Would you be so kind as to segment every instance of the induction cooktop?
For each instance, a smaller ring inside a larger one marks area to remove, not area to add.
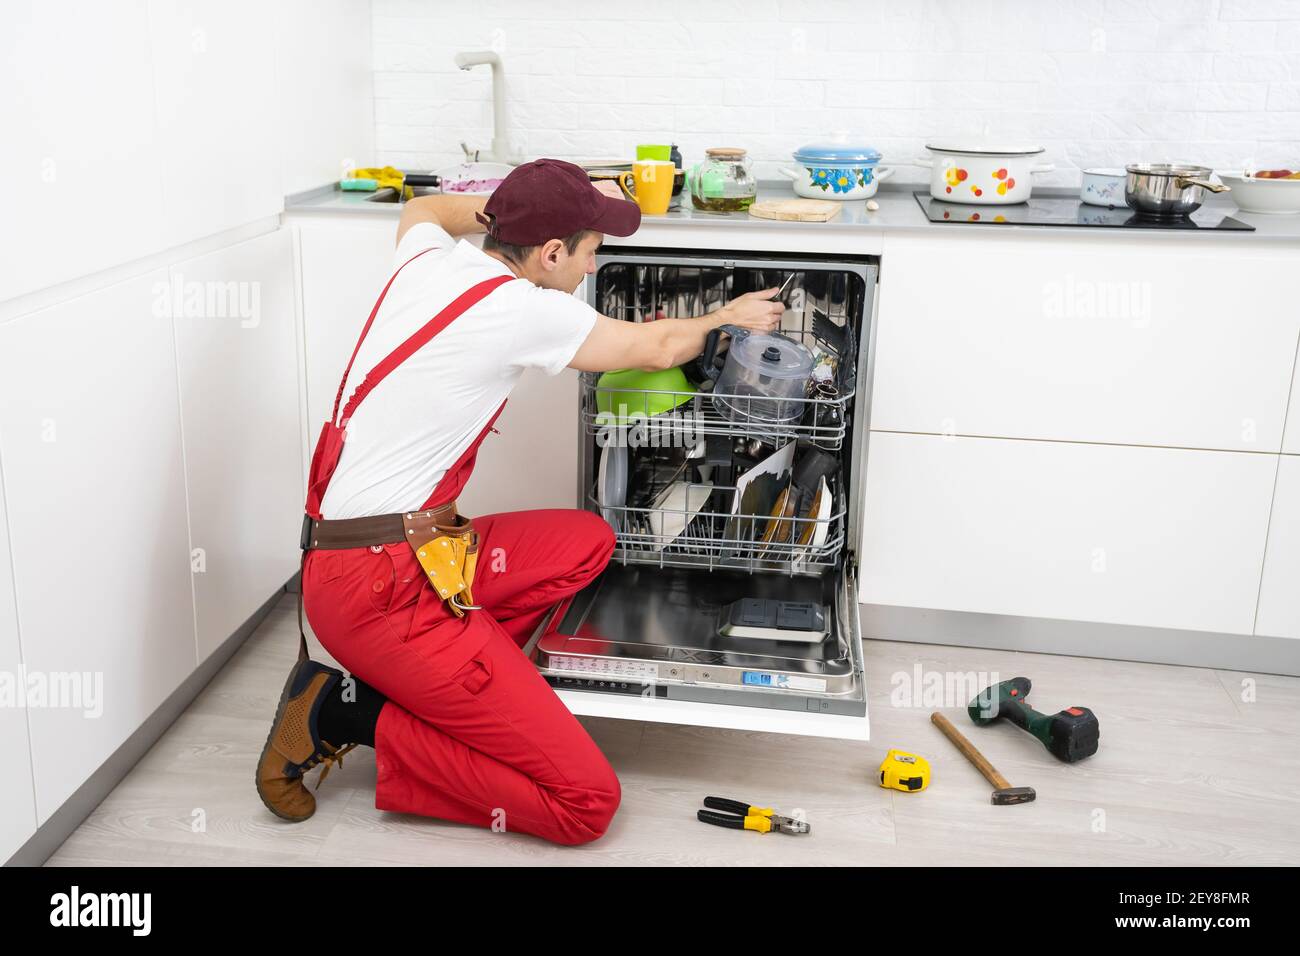
[[[917,191],[913,194],[929,220],[938,223],[969,223],[987,225],[1052,226],[1128,228],[1142,229],[1254,231],[1254,226],[1203,206],[1189,217],[1177,218],[1159,218],[1142,215],[1127,207],[1104,207],[1085,204],[1075,198],[1035,198],[1023,203],[1003,205],[976,205],[953,203],[934,199],[928,192]]]

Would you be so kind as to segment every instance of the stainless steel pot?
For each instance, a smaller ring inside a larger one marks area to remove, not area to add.
[[[1213,169],[1202,166],[1167,164],[1143,164],[1126,165],[1125,200],[1128,206],[1143,214],[1155,216],[1176,217],[1189,215],[1201,206],[1207,192],[1219,193],[1229,191],[1230,187],[1208,181]]]

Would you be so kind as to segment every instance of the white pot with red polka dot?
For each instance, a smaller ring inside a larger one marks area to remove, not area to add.
[[[1054,164],[1035,162],[1033,158],[1045,152],[1041,146],[988,146],[973,144],[944,143],[926,145],[934,158],[918,159],[916,165],[931,168],[930,193],[933,198],[954,203],[981,205],[1000,205],[1022,203],[1030,198],[1032,190],[1031,174],[1054,170]]]

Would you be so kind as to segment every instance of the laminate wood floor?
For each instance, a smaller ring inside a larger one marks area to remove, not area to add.
[[[582,721],[618,771],[625,796],[607,836],[581,848],[556,847],[526,835],[502,834],[373,808],[374,752],[360,747],[335,769],[318,795],[318,813],[304,824],[285,824],[266,811],[253,791],[253,771],[284,679],[296,653],[295,599],[288,595],[161,740],[51,858],[48,865],[423,865],[427,864],[592,865],[963,865],[984,864],[1125,865],[1299,864],[1300,860],[1300,679],[1058,656],[868,641],[866,647],[872,741],[865,743],[589,718]],[[932,706],[913,706],[906,688],[919,663],[924,675],[981,672],[1031,677],[1038,709],[1053,711],[1078,703],[1094,708],[1101,723],[1101,750],[1081,765],[1057,764],[1034,739],[1010,726],[973,728],[955,700],[947,713],[1014,785],[1035,786],[1039,799],[1028,806],[992,807],[989,786],[928,721]],[[814,832],[806,837],[728,831],[700,824],[693,815],[707,793],[806,811]],[[920,795],[883,790],[875,784],[876,769],[891,746],[924,754],[933,766],[933,784]],[[197,810],[206,822],[196,833]]]

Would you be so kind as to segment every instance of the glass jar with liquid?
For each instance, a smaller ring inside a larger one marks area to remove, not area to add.
[[[744,149],[714,148],[706,150],[706,159],[692,168],[687,177],[692,204],[697,209],[714,212],[733,212],[746,211],[755,201],[757,185]]]

